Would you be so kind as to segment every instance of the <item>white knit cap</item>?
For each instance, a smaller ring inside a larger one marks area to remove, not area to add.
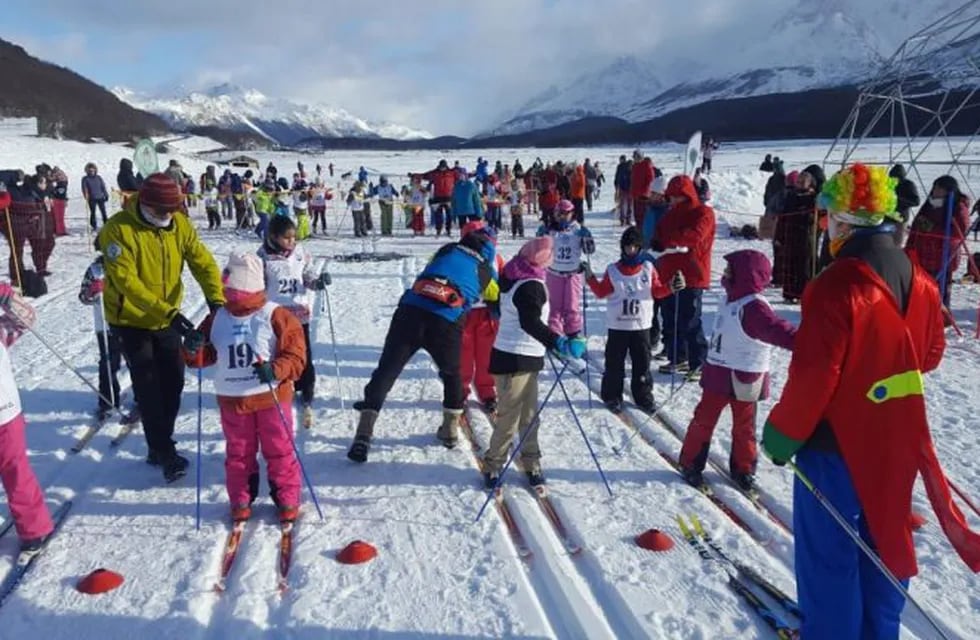
[[[239,291],[251,293],[265,290],[265,278],[263,261],[253,252],[235,251],[230,254],[226,267],[223,272],[222,280],[225,287]]]

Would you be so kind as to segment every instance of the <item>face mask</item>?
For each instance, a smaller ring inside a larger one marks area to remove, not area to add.
[[[145,220],[152,225],[158,228],[167,228],[171,223],[173,216],[172,212],[168,214],[162,218],[157,216],[152,210],[149,210],[145,207],[141,207],[141,214],[144,220]]]
[[[235,303],[240,302],[254,295],[254,292],[247,292],[232,288],[226,287],[223,290],[226,301],[230,303]]]
[[[942,207],[945,201],[945,198],[929,198],[929,202],[932,207],[937,208]]]

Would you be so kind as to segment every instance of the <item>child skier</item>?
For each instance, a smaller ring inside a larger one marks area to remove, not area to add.
[[[661,281],[657,271],[651,262],[644,260],[642,255],[643,241],[641,233],[635,226],[629,226],[621,236],[621,259],[608,266],[601,281],[596,278],[588,264],[584,265],[588,286],[598,298],[609,298],[606,324],[608,331],[605,353],[605,370],[601,385],[601,399],[614,414],[622,411],[622,397],[626,354],[630,356],[632,368],[631,391],[635,404],[648,413],[654,412],[656,408],[652,392],[650,330],[654,313],[654,299],[666,297],[685,287],[683,274],[677,271],[669,286]]]
[[[355,237],[367,236],[367,230],[364,210],[366,198],[364,192],[364,184],[358,181],[354,183],[346,199],[346,203],[350,208],[352,216]]]
[[[300,188],[292,191],[292,205],[294,214],[296,219],[296,236],[298,240],[305,240],[310,234],[309,205],[309,195],[305,186],[301,186]]]
[[[569,200],[561,200],[555,209],[554,220],[548,225],[540,225],[536,236],[551,235],[554,246],[554,261],[548,270],[546,278],[550,308],[548,326],[557,333],[576,338],[583,328],[583,320],[581,307],[583,282],[581,271],[582,254],[591,255],[596,249],[590,231],[573,220],[574,207]]]
[[[305,345],[305,367],[297,381],[297,388],[303,408],[302,421],[304,427],[311,428],[313,419],[312,404],[315,386],[315,375],[309,329],[309,324],[312,314],[312,298],[310,291],[323,290],[332,280],[327,271],[317,272],[314,266],[312,257],[301,244],[297,243],[297,227],[288,217],[277,216],[270,222],[266,241],[258,251],[258,256],[263,260],[266,299],[290,311],[301,324]]]
[[[548,313],[548,290],[545,285],[545,273],[553,258],[553,240],[547,235],[531,240],[524,244],[517,255],[503,267],[500,283],[500,324],[490,357],[489,370],[493,375],[498,396],[497,415],[490,443],[484,457],[485,485],[489,490],[495,486],[516,435],[531,431],[524,440],[520,453],[522,466],[531,485],[536,487],[545,483],[540,464],[541,452],[538,444],[536,423],[532,421],[538,402],[538,375],[544,364],[547,350],[555,351],[562,357],[582,358],[587,348],[583,338],[570,339],[553,332],[545,323]]]
[[[386,175],[381,175],[379,179],[379,185],[373,188],[371,195],[378,197],[380,211],[381,225],[381,235],[390,236],[393,234],[393,203],[398,194],[397,190],[390,184]]]
[[[82,304],[92,307],[94,327],[99,351],[99,394],[97,414],[98,421],[105,421],[114,408],[120,408],[120,385],[117,377],[121,362],[122,347],[119,336],[109,328],[105,320],[103,304],[104,277],[103,257],[101,253],[89,266],[84,274],[79,293],[79,299]]]
[[[498,188],[500,182],[495,174],[491,174],[487,179],[485,186],[486,192],[485,198],[486,210],[486,223],[498,232],[501,226],[502,208],[504,200],[504,196]]]
[[[211,183],[204,193],[204,204],[208,220],[208,229],[211,230],[220,228],[221,220],[219,195],[217,187]]]
[[[204,321],[200,329],[207,339],[202,353],[184,354],[190,366],[216,366],[214,381],[226,443],[226,483],[233,521],[247,520],[251,514],[251,505],[257,496],[259,471],[256,456],[260,447],[267,464],[271,496],[278,509],[280,522],[292,522],[299,516],[301,470],[292,447],[292,409],[293,381],[299,377],[306,364],[302,328],[295,316],[286,309],[266,299],[263,263],[256,254],[233,251],[223,273],[224,291],[227,302]]]
[[[310,192],[310,198],[309,207],[312,218],[312,224],[311,233],[316,233],[318,220],[320,222],[322,233],[326,234],[327,230],[326,217],[326,211],[327,201],[332,199],[332,193],[325,186],[322,177],[317,177],[316,181]]]
[[[409,193],[404,205],[410,209],[410,226],[415,236],[425,235],[425,216],[428,199],[428,193],[422,185],[421,181],[418,177],[414,178],[410,193]]]
[[[17,295],[9,283],[0,283],[0,308],[4,312],[0,319],[0,416],[0,476],[23,552],[36,552],[40,550],[46,538],[53,530],[53,524],[44,500],[44,496],[36,477],[29,463],[26,448],[25,430],[26,426],[8,350],[21,335],[33,324],[35,317],[34,309]]]
[[[491,280],[484,290],[479,301],[474,304],[466,315],[461,344],[460,365],[464,402],[469,396],[471,385],[475,387],[476,393],[484,411],[492,415],[496,410],[497,402],[494,382],[489,370],[490,353],[497,333],[498,319],[497,307],[499,295],[498,277],[505,263],[498,253],[495,257]],[[474,221],[466,224],[461,231],[464,237],[471,233],[479,233],[489,238],[496,247],[496,231],[483,221]]]
[[[275,192],[276,186],[274,181],[270,179],[265,181],[260,189],[256,190],[254,197],[255,210],[259,221],[255,228],[255,233],[260,238],[264,240],[269,220],[275,211]]]
[[[512,203],[510,208],[511,226],[512,239],[519,237],[524,238],[524,210],[525,205],[520,201],[521,199],[519,194],[516,202]]]
[[[729,405],[732,411],[732,450],[729,463],[731,476],[742,489],[750,492],[754,487],[754,475],[757,461],[756,422],[757,402],[768,397],[770,354],[773,346],[792,350],[796,329],[791,324],[777,316],[762,294],[771,281],[772,267],[767,257],[759,251],[746,249],[724,255],[727,264],[721,282],[727,297],[718,310],[701,379],[702,395],[687,430],[679,460],[685,479],[697,488],[704,485],[702,474],[707,461],[712,435],[722,410]]]

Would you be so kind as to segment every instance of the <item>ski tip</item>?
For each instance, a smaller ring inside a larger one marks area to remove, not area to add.
[[[212,588],[212,592],[218,595],[222,594],[226,591],[226,587],[223,583],[219,582],[214,584]]]

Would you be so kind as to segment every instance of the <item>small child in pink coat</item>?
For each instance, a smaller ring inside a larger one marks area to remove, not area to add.
[[[23,551],[38,550],[53,529],[53,523],[45,503],[43,493],[27,458],[25,431],[26,425],[22,411],[19,393],[13,373],[8,348],[34,323],[35,315],[33,308],[17,295],[9,283],[0,283],[0,308],[4,312],[0,319],[0,476]]]

